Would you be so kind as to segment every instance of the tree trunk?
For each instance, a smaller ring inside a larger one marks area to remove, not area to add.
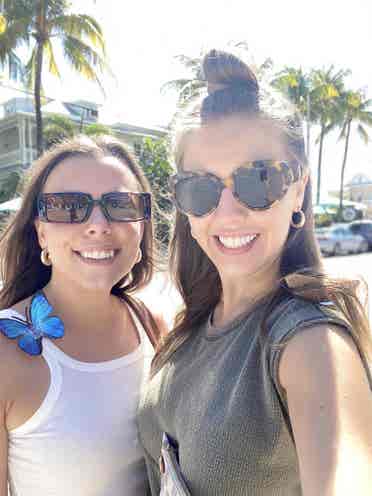
[[[38,41],[37,48],[36,59],[35,76],[34,97],[35,103],[36,125],[37,147],[37,153],[39,157],[43,152],[43,126],[41,108],[41,77],[43,58],[43,45],[41,41]]]
[[[316,203],[318,206],[320,202],[320,198],[321,178],[321,167],[322,161],[323,143],[324,139],[325,127],[323,123],[321,125],[321,130],[319,146],[318,163],[317,187],[317,192]]]
[[[350,133],[351,129],[351,124],[352,120],[350,118],[347,125],[347,131],[346,135],[345,144],[344,154],[341,172],[340,192],[339,213],[340,219],[342,215],[343,205],[344,182],[344,177],[347,160],[349,144]]]
[[[34,94],[36,121],[37,153],[39,157],[43,151],[43,126],[41,108],[41,82],[43,59],[43,54],[45,38],[46,18],[47,0],[40,0],[37,16],[36,28],[36,32],[35,36],[37,45],[36,50],[35,77]]]

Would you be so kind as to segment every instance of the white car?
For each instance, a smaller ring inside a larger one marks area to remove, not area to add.
[[[368,242],[363,236],[353,233],[348,225],[342,225],[334,225],[330,227],[316,229],[316,236],[322,253],[329,255],[339,255],[351,253],[363,253],[368,251]]]

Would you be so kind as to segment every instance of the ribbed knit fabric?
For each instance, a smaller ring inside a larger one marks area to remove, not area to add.
[[[154,496],[159,494],[160,480],[158,461],[163,430],[178,444],[181,471],[193,496],[301,496],[301,491],[298,463],[288,415],[285,394],[281,389],[278,378],[279,359],[285,345],[277,347],[298,332],[318,323],[332,323],[342,326],[347,332],[347,324],[331,308],[292,298],[284,301],[269,320],[268,333],[262,346],[259,339],[260,325],[265,308],[263,304],[249,314],[241,316],[228,326],[217,329],[207,322],[183,345],[163,368],[148,384],[140,404],[138,421],[141,441],[145,450],[152,492]]]
[[[142,448],[138,440],[136,417],[140,389],[146,377],[153,353],[152,347],[137,317],[132,313],[142,343],[132,352],[119,358],[97,363],[82,362],[66,354],[51,341],[44,337],[42,357],[34,357],[35,361],[44,359],[48,365],[50,374],[50,386],[42,404],[26,422],[8,433],[8,476],[11,496],[142,496],[147,492],[148,486]],[[1,311],[0,317],[25,317],[10,309]],[[89,333],[87,328],[87,346],[89,346]]]

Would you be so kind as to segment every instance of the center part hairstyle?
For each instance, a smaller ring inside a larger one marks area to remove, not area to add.
[[[105,157],[115,157],[125,167],[129,169],[136,179],[140,192],[151,192],[149,185],[142,171],[123,143],[111,136],[104,136],[93,139],[86,136],[80,136],[57,145],[42,155],[33,165],[29,172],[22,194],[23,199],[21,207],[4,232],[0,240],[0,250],[2,289],[0,293],[0,309],[5,309],[30,296],[45,286],[51,278],[51,267],[43,265],[40,258],[41,249],[39,245],[34,223],[37,215],[36,201],[44,186],[51,172],[57,167],[63,167],[63,160],[74,158],[86,158],[99,159]],[[112,293],[127,300],[129,294],[146,285],[150,280],[153,274],[155,251],[152,222],[145,222],[143,236],[140,246],[142,253],[142,260],[112,288]]]
[[[260,85],[253,71],[237,56],[223,51],[211,50],[202,59],[202,69],[207,89],[206,93],[190,104],[176,122],[174,142],[174,156],[177,170],[182,171],[184,154],[190,134],[202,126],[233,117],[262,120],[277,128],[287,144],[289,154],[299,162],[303,172],[309,172],[300,117],[294,106],[269,85]],[[279,289],[268,295],[270,303],[267,314],[263,320],[261,338],[265,340],[265,322],[268,315],[286,292],[315,302],[331,300],[351,324],[356,342],[364,354],[372,356],[372,348],[367,317],[358,297],[362,282],[354,280],[337,280],[329,278],[323,270],[319,248],[315,237],[312,204],[311,178],[306,186],[302,208],[307,221],[301,230],[291,226],[281,255]],[[153,361],[152,373],[156,373],[169,358],[208,317],[221,298],[222,290],[220,277],[216,268],[191,235],[190,226],[186,215],[176,211],[174,231],[170,246],[170,261],[171,273],[183,299],[184,307],[177,316],[174,330],[167,336]]]

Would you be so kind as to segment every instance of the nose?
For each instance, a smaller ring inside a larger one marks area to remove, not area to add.
[[[95,205],[92,211],[90,216],[86,222],[86,230],[89,235],[106,234],[111,233],[111,224],[105,216],[102,210],[100,205]]]
[[[243,206],[235,197],[231,189],[226,186],[222,191],[219,202],[217,208],[215,212],[219,215],[228,216],[226,217],[242,216],[242,215],[246,216],[249,210]]]

